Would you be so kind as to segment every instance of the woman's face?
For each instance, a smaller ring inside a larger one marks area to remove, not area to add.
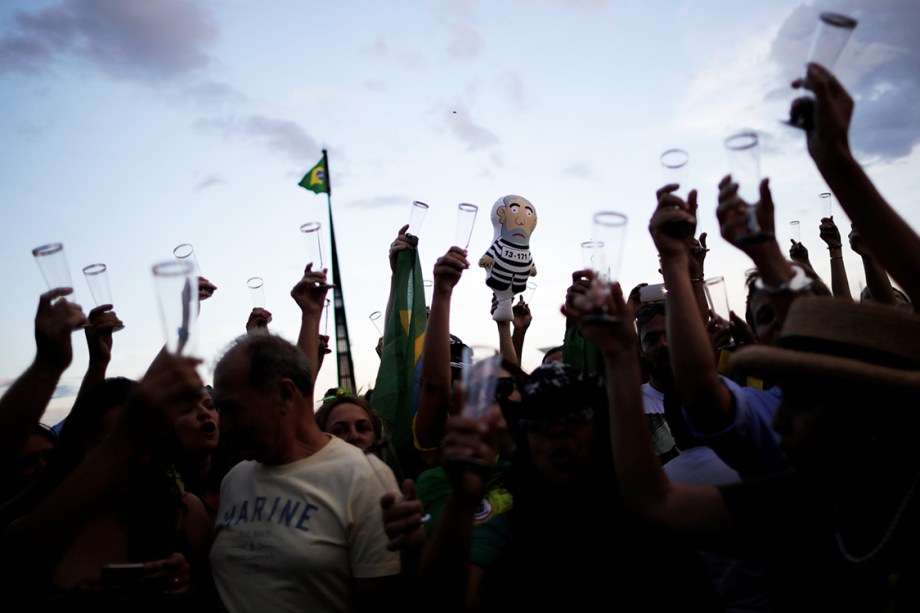
[[[377,441],[372,421],[365,409],[359,405],[348,402],[344,402],[337,405],[330,411],[326,421],[325,431],[365,451]]]
[[[174,425],[178,437],[183,448],[190,451],[199,450],[210,450],[217,447],[219,440],[219,416],[209,392],[203,390],[198,402],[194,407],[187,409],[176,418]]]

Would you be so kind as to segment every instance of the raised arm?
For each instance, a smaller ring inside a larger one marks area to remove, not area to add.
[[[54,567],[86,522],[125,480],[129,478],[147,458],[150,444],[165,434],[182,411],[198,402],[203,385],[195,369],[201,360],[165,354],[150,367],[131,395],[124,410],[110,431],[100,443],[91,449],[77,467],[31,512],[7,526],[0,539],[3,566],[27,572],[36,567],[48,571]]]
[[[521,295],[517,303],[513,305],[512,312],[513,313],[511,338],[517,361],[510,360],[520,366],[523,354],[524,340],[527,332],[532,322],[532,314],[529,305],[523,299],[523,295]]]
[[[848,237],[851,249],[861,257],[864,269],[866,285],[872,300],[882,304],[895,305],[898,301],[889,279],[886,271],[873,256],[856,230],[852,229]]]
[[[72,362],[72,332],[84,326],[87,320],[80,306],[64,299],[54,300],[71,294],[73,290],[69,288],[57,288],[41,295],[35,319],[36,354],[32,363],[12,384],[0,399],[0,460],[5,466],[13,459],[41,419],[64,372]]]
[[[89,325],[84,329],[89,353],[88,367],[83,379],[78,395],[84,393],[94,385],[104,380],[106,376],[107,368],[112,358],[113,332],[124,324],[111,309],[113,305],[100,305],[90,311],[88,318]]]
[[[418,408],[415,419],[415,435],[420,447],[424,449],[438,448],[445,429],[451,396],[450,343],[450,308],[452,293],[462,274],[469,266],[466,250],[459,247],[451,247],[435,264],[431,307],[423,343]]]
[[[418,590],[421,601],[429,604],[437,602],[443,610],[452,611],[475,610],[479,600],[479,583],[483,572],[471,563],[471,547],[473,532],[473,517],[482,500],[485,477],[498,455],[498,437],[504,424],[499,410],[494,410],[486,419],[478,420],[460,415],[452,419],[448,425],[443,448],[444,467],[451,486],[449,498],[429,541],[424,546],[418,574]]]
[[[688,274],[688,239],[674,237],[665,232],[668,222],[679,220],[692,221],[695,225],[694,206],[672,194],[677,186],[671,183],[658,191],[658,204],[649,224],[649,231],[658,250],[664,283],[668,290],[666,296],[666,329],[670,359],[676,385],[682,402],[689,415],[702,428],[717,430],[725,426],[730,418],[731,396],[719,379],[710,337],[700,313],[694,283]],[[696,190],[690,192],[688,201],[696,201]]]
[[[832,292],[835,297],[852,301],[853,299],[843,258],[843,250],[840,232],[832,217],[821,218],[819,229],[819,236],[826,244],[829,252],[831,276],[831,286]]]
[[[415,250],[417,246],[417,238],[413,240],[407,233],[410,224],[406,224],[401,227],[395,240],[391,243],[388,256],[391,270],[391,278],[390,289],[384,315],[384,323],[389,322],[397,288],[397,260],[399,252],[410,249]]]
[[[519,364],[518,355],[513,342],[511,328],[511,321],[503,320],[496,321],[498,337],[498,342],[499,352],[502,357],[516,364]],[[491,312],[494,313],[498,305],[498,297],[493,293],[492,298]]]
[[[326,270],[318,271],[312,271],[312,263],[308,263],[305,268],[303,276],[291,290],[291,295],[301,310],[301,325],[297,345],[310,360],[315,381],[321,363],[318,359],[320,343],[319,334],[319,326],[325,302],[326,293],[332,286],[326,283]]]
[[[513,321],[500,320],[496,321],[498,336],[499,352],[504,359],[519,366],[524,337],[527,328],[530,324],[531,318],[529,307],[523,301],[523,296],[519,296],[519,302],[513,305]],[[491,309],[493,314],[498,306],[498,297],[493,293]]]
[[[888,203],[853,156],[848,141],[848,133],[854,105],[853,100],[837,79],[822,66],[812,63],[808,65],[805,79],[798,79],[792,83],[794,88],[803,88],[814,92],[814,98],[802,97],[795,100],[790,109],[791,119],[804,125],[808,150],[822,176],[880,264],[904,290],[913,303],[920,297],[920,275],[918,269],[920,258],[920,237],[910,226]]]
[[[700,235],[699,239],[693,239],[689,240],[690,256],[688,259],[689,270],[689,274],[699,310],[701,319],[706,323],[709,319],[709,308],[704,288],[705,280],[705,271],[704,267],[706,255],[709,251],[706,245],[708,235],[705,232]],[[696,216],[696,210],[692,211]]]
[[[247,334],[251,334],[268,333],[268,326],[272,320],[272,314],[267,310],[263,308],[255,307],[250,312],[246,325],[246,330]]]
[[[728,513],[716,486],[701,486],[671,483],[664,472],[652,442],[643,408],[641,388],[641,369],[638,356],[638,340],[633,322],[634,314],[626,305],[619,284],[610,287],[596,285],[588,292],[578,296],[563,309],[564,314],[574,320],[582,332],[602,353],[605,366],[604,376],[610,414],[610,435],[619,487],[625,501],[633,510],[659,524],[685,534],[701,536],[722,534],[728,530]],[[697,312],[691,308],[694,319]]]

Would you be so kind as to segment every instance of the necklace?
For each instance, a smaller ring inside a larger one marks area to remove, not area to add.
[[[858,564],[863,563],[875,557],[885,546],[894,532],[907,505],[920,479],[920,471],[915,476],[910,486],[906,492],[899,505],[880,542],[873,548],[865,554],[861,556],[855,556],[846,550],[839,527],[835,532],[835,537],[838,548],[840,552],[847,561],[853,564]],[[836,502],[835,504],[835,511],[839,511]]]

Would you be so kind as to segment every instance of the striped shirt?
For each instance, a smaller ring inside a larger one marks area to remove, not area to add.
[[[526,288],[526,282],[533,267],[533,260],[528,246],[523,247],[511,244],[499,236],[487,250],[486,255],[491,256],[494,262],[491,268],[487,269],[486,285],[496,290],[506,290],[510,287],[514,294],[522,293]]]

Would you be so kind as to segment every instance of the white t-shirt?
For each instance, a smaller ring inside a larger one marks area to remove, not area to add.
[[[316,453],[300,461],[280,466],[268,466],[252,461],[242,462],[231,469],[222,482],[219,508],[215,523],[215,538],[210,553],[212,573],[226,611],[353,611],[352,579],[380,577],[398,574],[400,569],[399,553],[388,551],[379,500],[384,493],[399,491],[392,470],[376,456],[364,454],[359,448],[331,436],[331,441]]]
[[[688,449],[680,449],[680,454],[669,461],[663,467],[670,480],[682,483],[721,485],[740,482],[741,478],[735,470],[727,465],[715,452],[712,448],[702,445]],[[647,415],[664,415],[664,394],[645,383],[642,387],[644,406],[644,410]]]

